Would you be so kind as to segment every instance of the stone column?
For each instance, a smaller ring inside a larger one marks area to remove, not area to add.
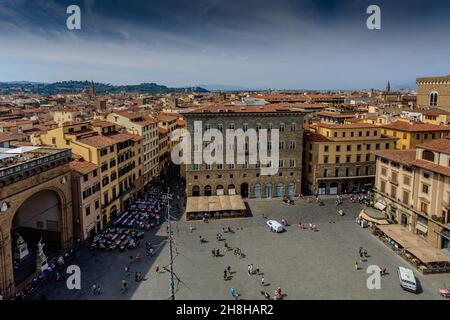
[[[12,251],[11,242],[11,238],[9,235],[5,235],[3,239],[0,232],[0,292],[3,294],[4,298],[8,298],[10,296],[14,294],[14,289],[13,266]],[[12,286],[9,285],[12,284]]]

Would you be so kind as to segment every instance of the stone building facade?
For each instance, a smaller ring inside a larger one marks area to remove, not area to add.
[[[0,170],[0,292],[6,297],[13,295],[17,284],[14,279],[13,258],[12,254],[15,243],[16,230],[20,228],[21,235],[27,243],[30,251],[34,250],[39,237],[43,237],[46,246],[58,250],[70,247],[73,242],[73,232],[71,186],[71,174],[69,164],[71,157],[71,152],[67,149],[38,148],[19,156],[22,160],[7,165],[2,163]],[[56,238],[56,242],[50,242]],[[26,230],[25,234],[22,230]],[[58,237],[54,237],[55,233]]]
[[[305,188],[305,193],[323,195],[328,194],[332,195],[366,191],[373,187],[375,175],[375,156],[371,153],[377,150],[394,149],[396,138],[381,135],[381,128],[377,125],[365,123],[355,124],[339,124],[319,123],[311,126],[305,133],[304,144],[304,162],[303,173]]]
[[[437,139],[417,146],[415,150],[384,150],[376,153],[377,160],[376,183],[375,193],[379,201],[383,201],[386,206],[386,211],[388,218],[402,225],[412,232],[420,236],[436,248],[450,250],[450,139]]]
[[[277,107],[277,104],[261,106],[219,106],[204,108],[184,114],[187,122],[186,129],[194,141],[194,121],[201,121],[203,131],[208,128],[222,130],[224,137],[227,129],[255,129],[259,134],[259,129],[279,129],[279,143],[271,141],[271,148],[279,147],[279,168],[277,173],[272,175],[261,175],[260,163],[252,164],[248,163],[248,152],[246,152],[247,163],[231,165],[225,163],[226,152],[232,152],[235,160],[237,156],[236,145],[233,151],[228,151],[229,147],[228,141],[224,141],[223,145],[224,159],[223,165],[214,164],[210,166],[204,163],[200,165],[193,164],[185,165],[183,169],[186,180],[186,196],[232,195],[238,194],[245,198],[262,198],[281,197],[298,195],[301,191],[303,124],[303,112],[292,110],[288,107]],[[191,159],[193,160],[195,149],[194,145]],[[255,140],[248,143],[256,143]],[[203,144],[204,149],[207,144]]]
[[[446,111],[450,111],[450,75],[445,76],[427,77],[416,78],[417,90],[417,105],[420,107],[437,107]]]

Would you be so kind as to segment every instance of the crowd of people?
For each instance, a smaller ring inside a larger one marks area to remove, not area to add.
[[[62,277],[62,274],[65,274],[65,267],[68,263],[74,256],[79,250],[81,246],[81,240],[77,239],[72,247],[63,252],[62,255],[54,258],[48,263],[48,268],[44,270],[40,273],[36,275],[21,289],[16,291],[15,296],[15,300],[23,300],[34,295],[38,292],[40,287],[49,281],[53,280],[56,281],[60,281]],[[45,299],[45,295],[43,295],[42,299]]]
[[[131,250],[139,247],[140,241],[145,235],[144,231],[152,229],[160,222],[160,216],[164,211],[166,206],[162,198],[163,192],[161,188],[157,186],[153,186],[145,191],[143,196],[135,201],[129,208],[119,216],[116,220],[112,222],[112,226],[107,228],[93,238],[90,245],[91,250],[101,249],[125,251],[126,249]]]

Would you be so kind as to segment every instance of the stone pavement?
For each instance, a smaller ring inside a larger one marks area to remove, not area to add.
[[[174,269],[176,276],[176,299],[232,299],[228,288],[235,287],[244,299],[262,299],[261,289],[272,294],[278,286],[286,293],[285,299],[441,299],[437,292],[439,287],[450,282],[448,275],[422,275],[415,271],[424,291],[417,295],[401,290],[395,269],[397,265],[408,266],[407,262],[395,254],[367,230],[360,227],[353,222],[361,207],[346,200],[342,206],[346,216],[338,217],[334,199],[325,200],[325,206],[320,206],[313,201],[309,204],[306,199],[297,200],[295,205],[287,205],[279,199],[247,200],[253,216],[246,218],[217,220],[204,223],[200,221],[188,222],[182,219],[174,224],[175,249]],[[76,260],[82,271],[82,291],[68,291],[64,282],[50,285],[45,289],[48,299],[167,299],[169,295],[169,272],[155,273],[156,265],[167,266],[169,259],[166,228],[164,224],[159,230],[147,233],[145,238],[159,247],[154,258],[144,257],[143,262],[131,264],[132,272],[141,271],[145,276],[145,281],[136,284],[133,277],[124,277],[124,268],[128,263],[129,252],[99,252],[94,256],[84,250]],[[366,267],[371,264],[386,267],[390,274],[382,277],[381,290],[369,290],[366,286]],[[229,245],[241,248],[246,258],[235,257],[232,251],[224,252],[223,243],[216,240],[216,234],[229,225],[235,232],[223,234]],[[270,219],[287,219],[290,224],[286,232],[275,234],[268,231],[263,213]],[[267,285],[262,288],[259,276],[247,274],[247,265],[252,263],[264,273]],[[367,262],[360,263],[360,270],[355,271],[354,262],[359,259],[358,249],[362,245],[370,255]],[[298,230],[297,225],[299,219],[306,224],[311,222],[317,225],[318,231]],[[93,283],[99,283],[103,289],[102,295],[94,296],[88,291]],[[223,270],[229,265],[234,273],[231,280],[223,281]],[[131,288],[124,295],[120,291],[120,281],[126,278]],[[223,257],[212,257],[212,248],[220,248]],[[199,238],[200,234],[209,241],[200,245]],[[192,234],[188,231],[191,224],[195,229]],[[178,222],[179,230],[175,227]]]

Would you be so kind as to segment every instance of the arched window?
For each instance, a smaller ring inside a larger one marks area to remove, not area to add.
[[[428,150],[424,150],[422,154],[422,159],[425,160],[429,161],[434,162],[434,154],[433,152]]]
[[[222,185],[218,185],[216,189],[216,194],[219,195],[224,195],[224,189]]]
[[[434,91],[430,93],[430,106],[437,106],[438,104],[438,93],[435,91]]]
[[[278,183],[280,184],[277,184],[276,191],[277,197],[283,197],[284,195],[284,185],[282,183]]]
[[[268,183],[266,186],[266,196],[267,198],[271,198],[272,196],[272,184]]]
[[[294,197],[295,193],[295,185],[292,181],[290,184],[289,182],[288,189],[288,196],[290,197]]]
[[[192,190],[192,196],[200,196],[200,187],[198,186],[194,186]]]
[[[254,197],[257,198],[261,198],[261,185],[258,183],[254,185]]]
[[[210,185],[206,185],[208,186],[205,186],[204,191],[204,195],[207,196],[211,196],[212,194],[212,189]]]

